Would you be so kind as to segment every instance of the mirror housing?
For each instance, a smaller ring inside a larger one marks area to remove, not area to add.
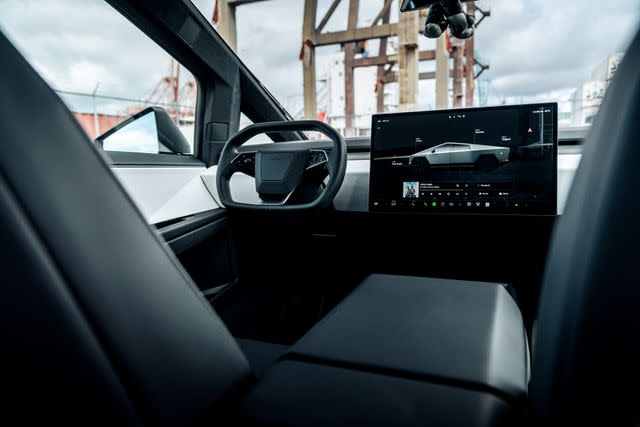
[[[451,32],[451,35],[459,39],[467,39],[473,36],[474,32],[475,17],[464,12],[462,7],[461,2],[471,2],[476,0],[403,0],[401,7],[401,12],[409,12],[429,7],[428,13],[425,24],[424,35],[428,38],[434,39],[440,37],[449,28]]]
[[[401,12],[408,12],[425,8],[432,6],[433,4],[440,3],[442,0],[403,0],[401,6]]]
[[[402,0],[401,8],[401,12],[409,12],[429,7],[435,4],[442,3],[444,0]],[[477,0],[459,0],[464,3],[469,2],[475,1]]]
[[[107,151],[127,151],[151,153],[186,154],[191,154],[191,149],[187,140],[165,109],[158,107],[148,107],[131,116],[122,122],[96,138],[94,142],[100,148]]]

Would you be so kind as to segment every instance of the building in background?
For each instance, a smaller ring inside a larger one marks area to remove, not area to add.
[[[605,59],[593,72],[591,76],[591,80],[584,82],[578,86],[572,97],[572,105],[571,126],[584,126],[591,125],[597,113],[610,83],[613,78],[622,59],[623,55],[621,52],[608,55]]]

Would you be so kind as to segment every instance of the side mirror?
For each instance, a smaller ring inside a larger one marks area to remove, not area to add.
[[[191,148],[187,140],[178,127],[164,109],[159,107],[148,107],[127,119],[95,139],[96,145],[106,151],[119,151],[149,153],[190,154]]]

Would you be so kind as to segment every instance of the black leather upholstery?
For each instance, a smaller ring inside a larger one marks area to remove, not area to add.
[[[528,380],[528,353],[525,330],[519,309],[504,286],[498,284],[426,278],[378,275],[371,275],[359,287],[291,348],[286,357],[352,367],[405,377],[452,384],[475,389],[487,390],[511,401],[523,401],[526,395]]]
[[[557,224],[548,260],[538,315],[534,330],[531,392],[534,411],[540,425],[636,425],[640,417],[636,388],[640,381],[640,318],[640,254],[638,247],[640,240],[640,115],[640,36],[638,34],[627,52],[607,93],[590,135],[584,146],[584,152],[564,213]]]
[[[59,421],[66,425],[139,425],[140,421],[125,386],[80,307],[70,294],[63,276],[8,187],[4,177],[0,175],[0,234],[4,240],[0,250],[1,279],[3,296],[0,301],[2,348],[2,376],[5,389],[1,411],[7,419],[19,420],[22,425],[38,425],[45,421]],[[96,418],[94,414],[109,414]]]
[[[261,377],[270,367],[274,365],[281,356],[287,351],[289,347],[284,345],[249,339],[237,339],[238,344],[243,352],[256,376]]]
[[[359,371],[293,361],[283,361],[270,370],[259,384],[253,388],[237,410],[243,424],[303,426],[424,426],[495,426],[518,425],[518,414],[502,400],[490,394],[454,387]]]
[[[3,405],[3,416],[38,416],[66,423],[121,425],[136,419],[150,425],[178,425],[193,422],[251,375],[248,364],[234,340],[168,249],[161,243],[62,102],[1,34],[0,39],[0,91],[3,99],[0,105],[0,192],[3,245],[1,263],[3,291],[10,292],[2,301],[2,335],[13,340],[3,347],[3,368],[3,391],[21,390],[14,398],[24,405]]]

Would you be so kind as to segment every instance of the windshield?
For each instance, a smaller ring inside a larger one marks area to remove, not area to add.
[[[315,32],[304,27],[306,1],[276,0],[245,3],[231,8],[235,17],[235,31],[229,24],[227,0],[219,1],[214,13],[214,0],[193,0],[205,17],[213,18],[219,31],[240,57],[294,118],[315,118],[326,121],[348,136],[369,136],[372,113],[542,102],[559,102],[559,128],[590,126],[608,86],[640,20],[640,3],[626,0],[478,0],[471,11],[478,23],[473,41],[461,41],[445,35],[437,41],[417,34],[424,24],[427,13],[400,14],[397,0],[392,1],[387,15],[384,9],[385,0],[360,0],[358,10],[349,11],[352,0],[318,0],[316,11],[307,11],[314,19]],[[364,29],[389,22],[391,27],[402,19],[401,24],[415,29],[417,44],[417,71],[412,75],[416,82],[407,81],[407,68],[401,59],[407,50],[407,40],[397,35],[342,44],[347,28]],[[436,85],[437,64],[441,64],[440,76],[450,73]],[[444,53],[444,60],[435,60],[437,50]],[[401,16],[419,14],[414,21]],[[310,96],[310,86],[315,86],[315,96]],[[309,72],[310,62],[315,69]]]
[[[369,137],[372,113],[542,102],[559,102],[559,127],[589,127],[640,20],[640,2],[625,0],[481,0],[463,4],[466,12],[476,17],[475,37],[462,41],[449,36],[449,31],[436,40],[421,35],[428,10],[400,14],[398,0],[192,0],[195,6],[213,25],[254,74],[295,119],[310,118],[326,121],[348,137]],[[194,135],[197,84],[190,72],[103,0],[60,0],[54,3],[40,0],[0,1],[0,31],[6,34],[67,104],[92,140],[130,116],[150,106],[165,108],[192,146]],[[129,150],[146,152],[152,149],[142,142]],[[261,135],[252,142],[269,142],[268,137]],[[242,128],[251,121],[242,114]]]

